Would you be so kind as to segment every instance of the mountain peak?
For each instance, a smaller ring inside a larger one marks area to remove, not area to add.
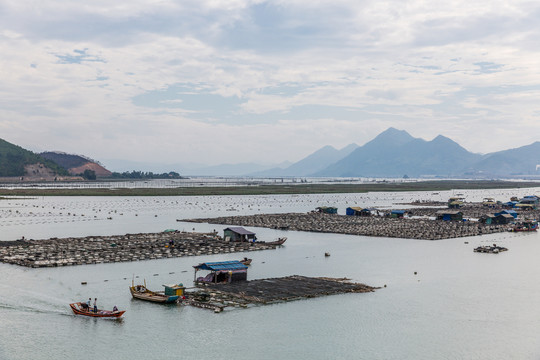
[[[415,139],[415,138],[411,136],[408,132],[404,130],[399,130],[391,127],[381,133],[372,140],[365,145],[385,145],[400,146],[411,141]]]

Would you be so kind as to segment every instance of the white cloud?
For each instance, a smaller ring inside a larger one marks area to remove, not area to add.
[[[185,160],[211,163],[255,161],[276,162],[298,159],[327,144],[342,147],[350,143],[362,144],[390,126],[407,130],[413,135],[431,139],[438,134],[449,136],[471,151],[487,152],[537,141],[539,106],[536,101],[540,87],[539,50],[536,38],[540,24],[540,5],[525,1],[354,1],[207,1],[95,1],[88,3],[57,0],[40,3],[3,0],[0,4],[0,127],[3,138],[23,146],[83,153],[94,158],[110,158],[112,153],[144,160],[159,159],[170,162],[182,156]],[[512,127],[479,139],[491,123],[502,124],[512,122]],[[242,138],[239,146],[223,139]],[[211,94],[224,100],[213,104]],[[256,152],[245,151],[245,147],[262,149]],[[136,97],[149,100],[138,103]]]

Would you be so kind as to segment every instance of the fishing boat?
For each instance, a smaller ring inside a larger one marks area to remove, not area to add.
[[[245,257],[241,260],[240,261],[241,263],[245,265],[250,265],[252,261],[252,259]]]
[[[278,238],[276,241],[268,242],[263,242],[267,245],[282,245],[287,239],[287,237],[280,237],[282,238]]]
[[[522,221],[524,222],[517,223],[514,227],[510,229],[510,231],[515,232],[520,232],[537,231],[538,227],[538,222],[536,221]]]
[[[130,286],[130,291],[133,298],[159,303],[166,303],[168,304],[177,302],[181,295],[183,295],[183,290],[185,289],[182,284],[176,285],[165,285],[165,292],[159,292],[148,290],[146,286],[146,282],[144,282],[144,285],[134,285],[132,281],[132,286]]]
[[[83,307],[82,302],[73,303],[69,304],[74,314],[92,317],[105,318],[118,318],[122,316],[125,312],[125,310],[119,311],[121,310],[114,310],[112,311],[99,309],[95,312],[87,307]]]

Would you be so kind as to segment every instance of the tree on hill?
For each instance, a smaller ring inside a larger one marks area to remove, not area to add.
[[[66,169],[75,168],[83,165],[89,162],[95,162],[80,155],[72,155],[64,153],[58,152],[44,152],[39,155],[54,162],[62,167]]]
[[[80,174],[84,179],[89,180],[95,180],[97,179],[95,171],[87,169],[81,174]]]
[[[179,173],[171,171],[171,172],[159,174],[155,174],[152,172],[132,171],[130,172],[125,172],[121,173],[117,172],[113,172],[111,177],[118,179],[180,179],[183,177]]]

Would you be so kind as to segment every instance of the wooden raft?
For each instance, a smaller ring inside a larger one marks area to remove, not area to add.
[[[227,284],[214,284],[206,285],[199,293],[203,293],[212,298],[213,301],[217,301],[229,306],[240,306],[244,307],[250,304],[265,304],[338,294],[347,293],[351,292],[356,293],[372,292],[377,288],[362,284],[349,282],[347,279],[343,279],[312,277],[293,275],[293,276],[246,281]]]

